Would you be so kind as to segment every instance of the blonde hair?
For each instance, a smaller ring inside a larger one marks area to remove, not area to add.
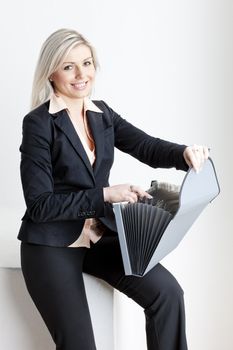
[[[49,80],[50,76],[58,69],[61,64],[63,60],[73,48],[79,45],[83,44],[90,48],[92,55],[94,65],[95,69],[99,66],[95,50],[94,48],[81,34],[74,30],[66,29],[59,29],[50,35],[47,39],[42,46],[39,56],[34,75],[31,98],[31,108],[33,109],[37,107],[45,102],[50,99],[53,89],[51,82]]]

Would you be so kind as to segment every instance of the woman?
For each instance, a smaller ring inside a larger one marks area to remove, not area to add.
[[[82,276],[82,271],[101,278],[134,300],[145,309],[148,350],[187,350],[185,331],[185,319],[182,290],[173,276],[159,263],[144,277],[125,276],[120,251],[112,207],[112,203],[121,201],[136,202],[138,198],[149,195],[137,186],[126,184],[109,186],[108,179],[113,160],[114,146],[152,167],[175,167],[186,171],[192,165],[198,172],[208,155],[208,149],[202,146],[188,147],[151,137],[124,120],[103,101],[91,101],[89,97],[95,80],[96,69],[98,65],[95,50],[85,38],[74,30],[61,29],[52,34],[45,42],[41,50],[35,74],[32,92],[32,110],[23,120],[23,137],[21,147],[21,177],[27,209],[23,219],[18,237],[21,241],[21,257],[22,269],[28,290],[51,334],[56,345],[56,349],[65,350],[92,350],[96,349]]]

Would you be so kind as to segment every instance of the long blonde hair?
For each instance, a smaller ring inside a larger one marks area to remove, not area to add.
[[[98,66],[98,62],[95,50],[94,48],[81,34],[74,30],[66,29],[59,29],[50,35],[47,39],[42,46],[39,56],[34,75],[31,98],[31,108],[33,109],[50,99],[53,89],[51,82],[49,81],[49,77],[57,70],[64,59],[72,49],[78,45],[83,44],[90,48],[92,54],[93,62],[96,69]]]

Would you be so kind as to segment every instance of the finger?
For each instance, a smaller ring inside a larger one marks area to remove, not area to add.
[[[138,199],[137,195],[133,192],[128,192],[130,193],[126,196],[126,200],[130,203],[136,203]]]
[[[199,169],[199,166],[198,157],[196,153],[198,152],[195,145],[194,146],[189,148],[187,153],[189,164],[197,173]]]
[[[204,162],[208,159],[209,155],[209,148],[206,146],[197,145],[193,145],[192,147],[192,151],[193,155],[191,153],[190,156],[191,162],[193,166],[196,171],[200,171],[202,169]]]
[[[193,154],[195,158],[195,164],[196,162],[195,166],[198,171],[201,170],[202,167],[204,162],[204,158],[203,147],[201,146],[196,146],[195,144],[195,146],[192,151],[193,151]]]
[[[208,147],[194,144],[195,145],[189,146],[187,147],[184,152],[184,156],[186,163],[190,166],[188,167],[193,167],[193,169],[197,172],[201,169],[206,159],[208,159],[209,155],[209,151]]]
[[[132,192],[136,193],[136,195],[140,198],[146,197],[147,198],[152,198],[152,196],[143,190],[141,187],[132,185],[130,187]]]
[[[192,145],[194,146],[188,146],[185,151],[184,154],[185,160],[189,167],[193,167],[193,168],[197,173],[199,169],[199,164],[196,153],[197,153],[197,150],[196,145]]]
[[[138,199],[137,195],[133,190],[134,186],[133,185],[129,185],[127,189],[126,196],[126,200],[130,202],[131,203],[133,203],[137,201]]]
[[[208,159],[209,155],[209,151],[210,149],[206,146],[196,146],[196,149],[195,147],[194,153],[196,157],[197,161],[199,165],[199,171],[203,166],[204,162]]]
[[[204,158],[206,161],[209,157],[210,152],[210,148],[209,148],[205,146],[203,149],[204,157]]]

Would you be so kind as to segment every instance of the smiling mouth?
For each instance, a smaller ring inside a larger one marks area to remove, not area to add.
[[[86,87],[88,82],[82,82],[78,83],[75,83],[71,84],[75,89],[80,90],[84,90]]]

